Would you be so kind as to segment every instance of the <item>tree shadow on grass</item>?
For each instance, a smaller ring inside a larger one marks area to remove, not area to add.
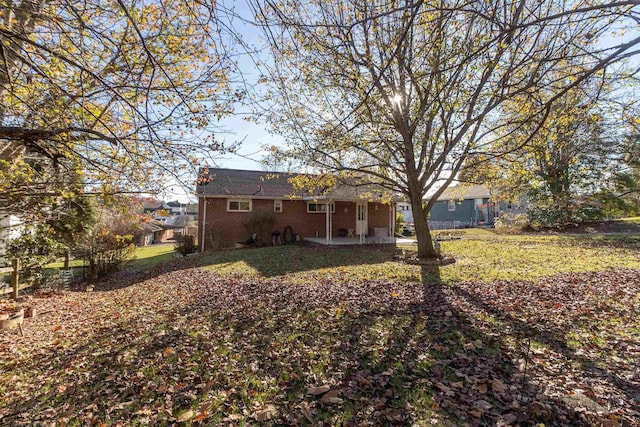
[[[605,248],[633,250],[635,251],[640,250],[640,234],[619,234],[617,235],[603,235],[567,236],[564,238],[565,242],[573,247],[583,247],[600,249]]]
[[[472,297],[440,282],[439,268],[423,268],[422,283],[392,283],[380,281],[294,285],[282,280],[223,280],[203,273],[198,284],[167,283],[167,286],[186,286],[190,298],[162,311],[138,310],[122,320],[116,320],[62,349],[54,346],[15,370],[31,374],[34,387],[28,397],[9,394],[4,404],[11,416],[0,420],[8,424],[32,423],[52,419],[69,418],[110,423],[123,422],[172,423],[190,410],[208,425],[266,424],[281,425],[437,425],[457,424],[484,425],[508,424],[591,425],[577,410],[567,406],[564,401],[544,396],[541,390],[520,368],[518,359],[525,359],[525,350],[507,341],[500,330],[479,328],[473,311],[463,310],[458,298],[468,301]],[[36,387],[38,374],[47,377],[46,386]],[[479,295],[476,304],[486,304]]]
[[[373,265],[391,261],[399,251],[394,245],[375,245],[340,247],[331,247],[301,244],[286,245],[211,252],[180,258],[173,258],[160,263],[153,263],[150,269],[137,269],[128,267],[96,282],[95,287],[100,290],[111,290],[123,288],[154,278],[168,272],[184,270],[197,267],[206,267],[211,270],[220,272],[227,276],[247,277],[252,275],[270,278],[314,270]],[[82,291],[86,289],[87,283],[83,281],[72,289]]]
[[[597,384],[609,384],[616,392],[615,396],[609,391],[598,397],[589,389],[590,398],[601,401],[597,404],[591,403],[585,398],[582,402],[601,411],[603,403],[610,408],[620,406],[620,397],[635,405],[636,411],[640,411],[640,396],[637,379],[625,378],[620,373],[633,371],[633,365],[616,372],[608,368],[612,360],[619,359],[618,353],[627,351],[635,345],[637,351],[637,343],[616,335],[612,346],[598,344],[598,330],[594,330],[593,313],[587,312],[586,316],[580,314],[581,308],[570,307],[574,301],[562,300],[564,296],[558,295],[559,300],[550,301],[543,295],[528,295],[526,305],[530,307],[538,307],[545,311],[539,315],[532,315],[519,306],[520,317],[506,311],[490,300],[480,295],[480,291],[468,286],[456,286],[451,289],[457,296],[472,306],[477,313],[490,316],[510,333],[534,345],[541,352],[559,355],[559,361],[547,367],[538,363],[538,368],[548,377],[567,375],[571,372],[580,370],[576,377],[584,382],[575,388],[590,389]],[[570,312],[561,314],[558,319],[554,318],[553,313],[545,310],[550,305],[558,308],[567,304]],[[576,338],[571,338],[574,333],[577,338],[580,331],[588,332],[591,336],[590,342],[576,342]],[[599,300],[597,310],[601,312],[616,311]],[[598,273],[584,273],[580,277],[585,281]],[[574,292],[576,299],[583,298],[577,288]],[[583,350],[585,346],[594,350],[587,353]],[[635,363],[636,372],[640,365],[637,359]],[[527,283],[523,286],[537,287],[532,283]],[[624,366],[625,362],[621,360],[615,364]],[[599,328],[606,331],[606,325]],[[577,280],[573,276],[570,283]],[[496,282],[497,286],[504,285]],[[571,339],[573,344],[568,344]]]
[[[213,269],[217,266],[237,262],[244,262],[263,277],[269,278],[313,270],[338,268],[348,266],[377,264],[392,260],[393,256],[399,251],[394,245],[360,245],[331,247],[304,243],[300,244],[275,246],[235,251],[225,251],[201,256],[201,265],[206,265]]]

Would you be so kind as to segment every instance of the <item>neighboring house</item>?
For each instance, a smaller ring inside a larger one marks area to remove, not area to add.
[[[443,229],[465,227],[472,227],[488,225],[493,225],[495,218],[504,212],[517,213],[525,213],[524,203],[515,204],[503,201],[496,202],[490,189],[482,185],[473,186],[454,186],[445,190],[434,205],[430,212],[429,223],[431,229]]]
[[[193,203],[189,204],[185,204],[178,201],[163,202],[153,198],[145,198],[140,200],[143,213],[147,220],[143,226],[143,231],[139,241],[139,245],[149,245],[149,244],[173,241],[175,236],[187,234],[197,236],[197,218],[198,204]]]
[[[193,220],[197,221],[198,219],[198,212],[199,204],[197,203],[188,203],[185,208],[186,210],[186,215],[187,215]]]
[[[8,243],[12,240],[21,236],[23,228],[22,222],[18,216],[14,215],[6,215],[0,214],[0,267],[8,265],[12,262],[7,255],[6,250]]]
[[[196,189],[199,205],[198,241],[207,248],[212,246],[211,237],[215,232],[224,247],[231,247],[237,242],[247,241],[250,237],[242,224],[252,210],[261,209],[273,212],[277,220],[274,230],[280,232],[283,237],[314,239],[320,243],[332,244],[335,238],[351,237],[356,242],[382,241],[394,237],[395,227],[394,203],[400,198],[390,198],[384,190],[369,185],[353,186],[343,185],[326,194],[296,194],[290,181],[296,174],[242,170],[206,168],[201,168]]]
[[[166,202],[168,203],[163,204],[163,208],[169,211],[171,216],[185,215],[186,213],[186,204],[183,204],[176,200],[177,201]]]
[[[171,224],[161,221],[152,220],[144,223],[142,233],[140,238],[138,244],[142,246],[159,243],[164,243],[174,241],[174,235],[177,231],[179,233],[184,227],[180,225]]]
[[[144,214],[151,214],[157,210],[162,208],[162,202],[156,199],[152,198],[141,198],[143,199],[138,199],[139,202]]]
[[[183,214],[182,215],[178,215],[168,218],[165,225],[173,227],[174,231],[174,236],[185,235],[191,235],[197,238],[197,224],[195,219],[191,215]]]
[[[402,215],[403,221],[406,224],[410,224],[414,223],[414,221],[412,209],[410,204],[405,202],[398,202],[396,205],[396,210]]]
[[[155,243],[161,240],[164,230],[161,225],[154,222],[155,221],[151,221],[143,224],[143,228],[138,245],[141,246],[147,246]]]

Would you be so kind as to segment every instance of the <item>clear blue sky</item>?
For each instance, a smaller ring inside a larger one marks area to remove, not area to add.
[[[259,162],[264,154],[260,147],[276,145],[282,146],[285,142],[282,137],[269,133],[267,123],[259,123],[245,120],[252,108],[238,104],[234,115],[224,119],[218,123],[220,130],[215,132],[217,142],[224,142],[226,147],[236,143],[240,144],[237,154],[215,155],[213,161],[206,159],[202,159],[200,166],[209,166],[227,168],[253,170],[263,170]],[[247,22],[253,20],[251,12],[243,0],[223,0],[219,5],[223,4],[244,19],[230,18],[228,25],[232,26],[241,37],[243,43],[250,47],[254,47],[260,44],[260,33],[256,28]],[[259,74],[250,55],[243,54],[237,57],[238,67],[249,90],[254,90],[258,80]],[[170,183],[165,193],[157,196],[165,200],[179,200],[184,203],[195,198],[189,193],[194,191],[193,185],[187,189],[183,189],[176,183]],[[195,176],[190,180],[195,182]]]

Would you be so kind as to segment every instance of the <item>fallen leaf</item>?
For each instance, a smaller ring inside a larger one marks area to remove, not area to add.
[[[482,412],[481,412],[477,410],[472,410],[468,412],[470,413],[469,414],[476,418],[480,419],[482,416]]]
[[[488,402],[485,400],[481,399],[474,402],[474,405],[486,411],[490,410],[493,406]]]
[[[505,385],[501,380],[497,379],[493,379],[491,383],[492,389],[498,392],[503,392],[506,390],[506,386]]]
[[[263,422],[271,419],[276,417],[278,414],[277,408],[273,405],[267,405],[261,410],[256,411],[253,416],[258,422]]]
[[[192,410],[188,410],[180,415],[177,419],[178,422],[185,422],[189,420],[194,417],[194,411]]]
[[[339,394],[340,396],[341,390],[336,389],[330,391],[323,395],[322,399],[320,400],[324,403],[342,403],[342,399],[338,398]]]
[[[330,390],[330,386],[328,385],[323,385],[321,386],[311,387],[307,390],[307,394],[313,395],[314,396],[326,393]]]
[[[451,390],[449,387],[441,383],[436,383],[435,386],[439,389],[444,392],[447,392]]]
[[[201,412],[192,420],[195,422],[199,422],[207,418],[208,418],[209,415],[207,411],[206,410],[202,412]]]

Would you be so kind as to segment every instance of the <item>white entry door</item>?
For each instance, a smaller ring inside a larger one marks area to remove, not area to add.
[[[356,235],[366,235],[368,226],[367,215],[367,208],[368,202],[358,202],[356,205]]]

